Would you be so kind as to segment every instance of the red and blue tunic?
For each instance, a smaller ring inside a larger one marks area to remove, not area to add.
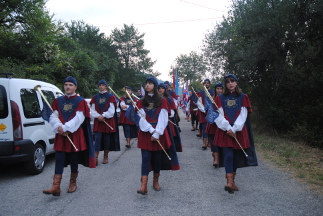
[[[151,103],[149,103],[149,106],[143,106],[142,101],[141,99],[137,104],[140,113],[141,109],[145,110],[146,118],[147,122],[151,124],[153,128],[156,128],[158,120],[159,114],[162,109],[166,109],[169,114],[170,110],[167,102],[165,98],[161,98],[161,105],[157,108],[155,108],[151,97],[150,96]],[[150,151],[158,151],[162,150],[162,149],[159,144],[155,141],[151,141],[152,134],[149,132],[144,132],[140,130],[139,129],[138,136],[138,144],[137,146],[138,148]],[[159,140],[164,149],[169,149],[172,145],[169,134],[167,130],[164,130],[164,131],[163,135],[160,135]]]
[[[52,105],[53,110],[57,110],[58,112],[60,121],[64,124],[75,117],[77,111],[83,112],[85,117],[85,121],[90,122],[90,111],[87,102],[81,97],[76,95],[71,97],[63,96],[55,99]],[[87,145],[83,129],[81,126],[76,131],[68,135],[71,140],[72,140],[78,151],[83,151],[87,149]],[[76,152],[76,151],[70,142],[68,138],[59,134],[56,134],[54,144],[54,150],[58,151],[69,152]]]
[[[126,111],[122,109],[121,109],[119,118],[119,122],[117,123],[122,124],[135,125],[135,123],[130,121],[126,116]],[[125,104],[129,106],[132,105],[132,102],[130,98],[128,97],[121,97],[120,100],[120,104],[123,101]],[[135,102],[138,102],[139,100],[135,98],[133,98],[131,99]]]
[[[228,95],[221,95],[217,96],[215,101],[219,108],[223,107],[222,108],[224,112],[224,116],[231,126],[233,126],[236,120],[240,114],[242,107],[246,107],[249,114],[252,112],[251,105],[249,98],[246,94],[242,94],[238,97],[233,93],[232,93]],[[213,144],[220,147],[231,147],[235,149],[241,149],[236,140],[227,134],[227,132],[217,127],[215,138]],[[248,136],[248,132],[246,126],[244,125],[241,131],[236,131],[236,137],[239,142],[244,149],[250,147],[250,144]]]
[[[98,114],[102,115],[102,113],[107,111],[110,107],[110,102],[111,104],[112,102],[115,107],[117,106],[117,102],[116,101],[115,96],[107,92],[106,92],[102,94],[100,93],[93,96],[90,102],[90,104],[95,104],[95,110]],[[105,118],[105,122],[103,122],[99,121],[96,117],[94,120],[93,131],[96,132],[108,133],[112,133],[116,132],[117,127],[116,126],[115,118],[111,117],[113,118]],[[108,124],[114,129],[112,129],[106,124]]]

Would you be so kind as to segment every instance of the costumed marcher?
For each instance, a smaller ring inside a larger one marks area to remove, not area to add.
[[[148,192],[147,188],[148,176],[150,171],[153,170],[153,187],[157,192],[161,189],[159,182],[160,170],[179,170],[180,168],[175,147],[172,143],[168,130],[166,128],[168,124],[168,115],[171,113],[166,99],[159,96],[157,89],[158,85],[157,79],[153,77],[149,77],[146,79],[145,90],[145,94],[142,100],[139,101],[137,105],[137,113],[140,118],[139,123],[138,142],[138,146],[141,150],[142,159],[141,172],[141,186],[137,191],[137,193],[144,195]],[[165,150],[170,157],[170,158],[167,157],[164,151]]]
[[[196,104],[193,102],[192,95],[192,91],[189,92],[190,95],[188,99],[187,106],[186,110],[190,113],[190,116],[192,128],[191,131],[194,131],[198,129],[198,123],[199,125],[197,113],[198,108]]]
[[[177,108],[178,106],[178,102],[176,93],[172,90],[170,85],[169,81],[165,81],[164,84],[166,85],[167,89],[167,91],[168,95],[172,97]]]
[[[206,114],[204,109],[205,99],[207,96],[204,90],[200,90],[202,91],[197,92],[197,97],[199,98],[194,100],[195,104],[198,106],[199,112],[199,121],[202,138],[203,139],[203,143],[202,147],[205,151],[209,145],[210,147],[210,145],[208,142],[208,135],[205,133],[206,125],[207,122],[205,118]],[[214,90],[210,89],[210,84],[211,84],[209,79],[205,79],[203,83],[208,91],[210,95],[212,95],[214,94]]]
[[[126,147],[128,148],[132,147],[131,146],[130,142],[132,138],[137,138],[137,128],[136,124],[130,121],[126,116],[126,112],[129,107],[132,103],[131,99],[129,98],[127,94],[125,96],[120,98],[120,106],[121,110],[119,120],[119,124],[123,126],[124,134],[124,135],[126,139]],[[132,95],[132,88],[127,86],[125,90],[128,91],[129,95]],[[134,102],[138,102],[138,99],[132,97],[132,99]]]
[[[216,133],[213,144],[219,147],[220,159],[220,166],[224,164],[226,174],[227,184],[224,188],[224,190],[232,193],[239,190],[235,183],[235,180],[237,168],[249,166],[257,166],[257,159],[253,139],[249,114],[252,112],[251,105],[248,95],[244,94],[238,86],[238,78],[234,75],[230,74],[224,77],[225,85],[223,94],[217,96],[215,102],[220,109],[216,112],[220,113],[215,120],[217,127]]]
[[[169,121],[168,125],[170,129],[170,133],[172,140],[175,145],[177,153],[178,152],[182,152],[182,146],[180,134],[181,130],[180,131],[179,125],[175,117],[175,114],[178,112],[175,105],[173,100],[171,96],[169,96],[166,90],[167,90],[167,88],[165,84],[161,83],[158,86],[158,92],[160,96],[167,99],[168,105],[171,111],[171,113],[169,117]]]
[[[216,168],[220,167],[219,166],[219,160],[218,147],[211,144],[213,143],[217,127],[215,123],[214,122],[212,123],[207,122],[206,126],[206,130],[205,130],[208,135],[208,140],[211,145],[211,148],[213,160],[213,166]],[[222,83],[218,82],[214,87],[215,91],[215,93],[216,94],[212,95],[213,100],[215,101],[216,96],[221,94],[223,93],[223,89],[224,87]]]
[[[47,190],[43,190],[43,194],[51,194],[54,196],[60,196],[61,191],[60,187],[64,166],[70,165],[71,169],[70,184],[67,192],[70,193],[74,192],[77,188],[76,180],[78,176],[78,164],[83,164],[83,165],[91,168],[95,168],[94,149],[90,124],[90,111],[86,100],[76,94],[76,90],[79,85],[74,77],[68,77],[63,81],[64,85],[65,95],[55,99],[52,104],[52,108],[55,113],[50,114],[49,121],[53,128],[53,131],[56,133],[54,142],[55,158],[55,173],[52,187]]]
[[[107,87],[108,85],[105,80],[100,80],[98,84],[99,93],[93,96],[90,102],[91,110],[91,115],[94,119],[93,129],[95,140],[95,151],[96,165],[98,165],[98,157],[100,151],[104,151],[103,164],[108,163],[108,157],[109,151],[120,151],[119,130],[116,111],[117,104],[115,96],[107,92]]]
[[[143,96],[141,92],[141,89],[137,89],[137,96],[140,100]]]

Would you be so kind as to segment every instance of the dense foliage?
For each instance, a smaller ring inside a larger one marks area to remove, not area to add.
[[[70,23],[54,22],[52,17],[46,9],[45,4],[47,0],[1,0],[0,9],[0,73],[15,73],[14,77],[37,79],[43,79],[58,86],[63,89],[62,80],[68,76],[73,76],[78,80],[79,84],[78,93],[84,97],[90,97],[97,92],[97,84],[100,79],[105,79],[108,83],[116,92],[120,92],[123,86],[131,86],[138,88],[145,78],[150,74],[159,75],[151,69],[155,62],[147,57],[149,51],[144,48],[144,34],[140,34],[133,25],[129,26],[125,25],[121,30],[116,29],[112,32],[111,36],[107,36],[100,32],[99,28],[87,24],[82,21],[71,21]],[[124,55],[124,47],[131,51],[126,54],[128,59],[123,59]]]
[[[294,138],[299,138],[311,145],[322,146],[323,135],[322,131],[323,127],[322,97],[323,93],[322,87],[323,83],[322,71],[323,67],[323,1],[317,0],[234,0],[229,15],[210,32],[205,37],[203,48],[204,55],[212,68],[217,69],[221,68],[224,73],[232,73],[237,75],[244,92],[250,94],[254,106],[262,122],[282,133]]]

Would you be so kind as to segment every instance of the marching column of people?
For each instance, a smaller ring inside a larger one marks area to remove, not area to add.
[[[99,151],[104,151],[103,164],[108,163],[108,152],[113,151],[120,151],[120,147],[118,123],[116,112],[117,104],[115,96],[107,92],[108,85],[105,80],[100,80],[98,84],[99,93],[93,96],[89,107],[85,100],[76,94],[78,83],[74,77],[68,77],[63,80],[65,95],[55,99],[52,105],[53,113],[49,116],[49,121],[56,135],[54,144],[55,156],[55,169],[52,188],[43,191],[44,194],[51,194],[55,196],[60,196],[60,187],[64,166],[70,165],[71,171],[70,184],[67,192],[72,194],[77,188],[76,180],[78,176],[78,163],[94,169],[98,164]],[[203,90],[189,97],[186,110],[190,110],[192,122],[192,132],[196,129],[195,125],[196,119],[192,114],[198,109],[199,113],[200,126],[202,130],[203,142],[202,148],[205,149],[210,145],[212,153],[214,167],[224,167],[227,181],[224,190],[231,194],[239,190],[235,182],[236,173],[238,168],[249,166],[258,166],[257,161],[250,121],[251,105],[248,95],[244,94],[238,85],[238,79],[233,73],[224,77],[224,84],[218,83],[214,86],[214,90],[210,90],[210,79],[205,79],[203,83],[208,94]],[[130,138],[138,137],[137,147],[141,150],[141,186],[136,192],[145,196],[148,192],[147,186],[149,173],[153,170],[153,190],[160,191],[159,179],[161,170],[180,170],[177,152],[182,152],[182,145],[179,124],[174,116],[177,112],[176,99],[172,97],[174,93],[169,88],[168,82],[158,84],[157,78],[148,77],[145,82],[145,93],[140,100],[126,96],[120,99],[121,112],[119,121],[123,126],[126,139],[126,147],[130,149]],[[92,130],[89,123],[92,116],[94,122]],[[132,96],[132,89],[128,86],[126,90]],[[94,142],[92,138],[92,132],[94,133]]]

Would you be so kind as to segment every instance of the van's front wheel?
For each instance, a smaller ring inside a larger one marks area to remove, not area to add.
[[[39,174],[43,171],[45,164],[45,160],[46,160],[44,148],[42,145],[37,143],[34,147],[33,152],[33,157],[30,161],[26,162],[26,171],[30,174],[34,175]]]

